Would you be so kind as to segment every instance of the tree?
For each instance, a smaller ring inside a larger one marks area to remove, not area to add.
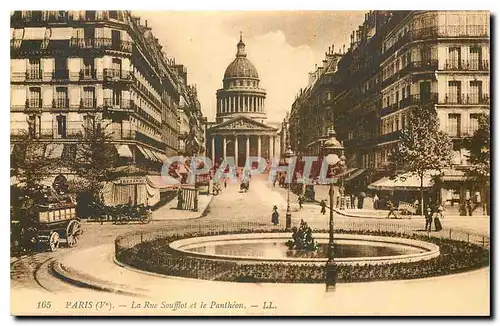
[[[50,173],[54,165],[54,162],[45,158],[45,148],[46,144],[32,138],[27,133],[16,140],[14,150],[11,156],[11,177],[15,177],[18,184],[28,188],[40,184],[43,179]]]
[[[476,182],[480,189],[481,193],[481,200],[483,203],[483,208],[489,215],[489,205],[487,191],[490,186],[490,171],[491,167],[490,164],[491,160],[490,147],[490,140],[491,136],[490,129],[490,116],[485,114],[480,116],[478,122],[478,128],[470,139],[466,143],[466,148],[470,152],[468,156],[469,167],[467,171],[467,175]]]
[[[84,132],[82,138],[78,144],[76,152],[73,159],[70,163],[72,169],[78,177],[80,192],[84,192],[91,196],[93,201],[101,202],[100,194],[105,182],[111,179],[111,171],[117,165],[118,159],[118,154],[114,146],[111,142],[113,137],[105,131],[108,125],[104,125],[100,122],[94,120],[93,123],[83,126]]]
[[[452,144],[448,136],[439,130],[439,121],[435,109],[431,107],[419,107],[412,110],[409,115],[408,123],[403,129],[397,146],[390,156],[390,160],[399,167],[420,179],[421,207],[421,214],[424,215],[424,209],[423,182],[425,174],[432,170],[436,170],[441,171],[442,168],[451,164],[452,150]]]

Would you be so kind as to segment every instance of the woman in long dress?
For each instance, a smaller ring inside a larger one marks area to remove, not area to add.
[[[275,226],[279,224],[279,214],[277,210],[278,210],[278,207],[275,205],[273,208],[272,218],[272,222]]]
[[[442,230],[442,226],[440,221],[443,217],[443,210],[442,206],[439,206],[437,210],[435,215],[434,220],[435,231],[439,231]]]

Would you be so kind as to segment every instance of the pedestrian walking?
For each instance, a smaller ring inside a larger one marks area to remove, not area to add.
[[[431,207],[427,207],[427,208],[425,216],[425,223],[426,221],[425,227],[425,231],[431,231],[432,225],[433,213]]]
[[[434,220],[435,230],[438,231],[442,230],[441,218],[442,220],[443,218],[443,207],[441,206],[439,206],[434,216]]]
[[[228,180],[224,179],[224,188],[227,188],[227,181]]]
[[[277,210],[278,210],[278,207],[275,205],[274,204],[273,210],[271,222],[272,222],[274,226],[277,226],[279,223],[279,214]]]
[[[352,209],[356,209],[358,206],[358,196],[352,196],[353,200],[351,203],[352,203],[351,206]]]
[[[379,198],[377,194],[375,193],[374,197],[373,198],[373,207],[376,211],[378,209],[379,203]]]
[[[388,206],[389,212],[387,216],[387,218],[390,218],[391,214],[397,219],[398,218],[396,214],[395,213],[395,207],[392,201],[390,199],[387,204]]]
[[[472,216],[472,209],[473,211],[472,203],[470,199],[467,199],[466,202],[467,215],[470,216]]]
[[[302,195],[301,194],[298,198],[299,208],[302,209],[303,202],[304,200]]]
[[[320,204],[321,208],[321,212],[324,216],[326,212],[326,204],[324,200],[321,200]]]

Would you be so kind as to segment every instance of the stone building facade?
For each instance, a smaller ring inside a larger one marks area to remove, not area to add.
[[[247,58],[244,43],[241,37],[237,45],[236,58],[229,65],[224,74],[223,87],[217,91],[217,106],[216,121],[207,128],[207,150],[212,162],[219,164],[225,157],[233,157],[238,167],[244,167],[248,156],[257,156],[270,160],[275,156],[279,155],[279,148],[277,137],[277,128],[266,123],[266,114],[265,103],[266,91],[260,87],[260,79],[256,68]]]
[[[16,11],[11,16],[11,130],[13,145],[17,137],[29,132],[30,137],[57,149],[51,158],[60,158],[73,151],[83,136],[83,125],[89,125],[98,120],[107,125],[106,132],[111,135],[124,164],[135,164],[159,172],[165,157],[177,155],[179,150],[179,116],[178,109],[181,96],[191,98],[193,93],[187,84],[185,68],[167,56],[149,27],[128,11]]]
[[[330,100],[326,99],[328,105],[317,111],[316,104],[320,101],[318,81],[326,78],[325,69],[316,69],[319,78],[299,94],[291,109],[290,116],[291,146],[300,153],[312,155],[318,153],[316,148],[309,146],[311,138],[333,121],[335,129],[346,150],[347,166],[363,170],[356,174],[361,179],[360,186],[366,186],[388,174],[389,166],[389,154],[396,145],[401,131],[407,123],[407,114],[411,108],[426,105],[436,108],[442,130],[452,137],[454,144],[454,161],[443,181],[447,184],[448,190],[443,195],[443,200],[452,203],[463,202],[474,190],[463,185],[463,172],[467,167],[467,153],[463,147],[463,140],[472,135],[477,128],[478,115],[490,112],[489,13],[485,11],[373,11],[366,14],[364,21],[352,34],[349,49],[343,51],[331,84],[326,87],[326,93],[331,92]],[[320,125],[308,121],[310,116],[320,117]],[[333,119],[328,121],[325,116]]]

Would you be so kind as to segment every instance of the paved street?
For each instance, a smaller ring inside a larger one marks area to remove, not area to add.
[[[191,225],[202,225],[206,223],[256,222],[271,224],[272,205],[278,205],[281,225],[284,226],[286,207],[286,189],[271,186],[267,181],[265,176],[253,176],[249,192],[239,192],[239,184],[229,182],[220,195],[213,197],[206,216],[196,219],[183,219],[156,221],[146,225],[140,224],[115,225],[108,223],[102,225],[90,222],[83,224],[84,233],[78,246],[72,249],[62,248],[55,253],[45,252],[20,258],[13,258],[11,264],[11,278],[14,299],[31,291],[48,291],[58,293],[78,293],[91,296],[94,291],[75,287],[52,276],[49,267],[55,258],[72,266],[76,266],[101,282],[118,283],[125,287],[144,287],[146,292],[163,287],[173,289],[182,284],[183,289],[202,282],[204,295],[211,293],[213,284],[218,288],[222,286],[228,290],[240,293],[252,292],[256,285],[229,284],[190,280],[179,281],[168,278],[163,282],[156,276],[149,276],[120,268],[112,261],[114,240],[119,235],[136,230],[152,231],[170,226]],[[291,194],[293,225],[304,219],[314,228],[328,228],[328,213],[322,216],[318,204],[307,204],[299,211],[296,195]],[[464,218],[456,218],[443,221],[446,227],[488,233],[489,219],[481,218],[468,219]],[[280,299],[278,294],[285,295],[301,288],[310,291],[319,291],[320,285],[286,285],[284,289],[271,285],[259,285],[259,291],[263,291],[271,298]],[[478,287],[469,294],[479,297],[487,293],[488,276],[487,272],[474,272],[467,277],[470,281],[456,291],[471,291],[472,284],[484,283],[485,287]],[[422,220],[377,220],[378,223],[416,226],[422,224]],[[420,291],[420,287],[432,287],[437,284],[432,278],[409,282],[415,284],[414,291]],[[447,281],[439,282],[444,291],[458,278],[463,282],[466,274],[440,278]],[[369,218],[347,217],[335,214],[336,221],[350,221],[356,223],[374,222]],[[364,285],[347,284],[342,286],[343,291],[359,291]],[[383,283],[384,290],[392,287],[396,291],[405,281]],[[454,311],[462,309],[460,303],[450,308]],[[404,290],[411,294],[411,288],[404,285]],[[408,313],[412,312],[413,307],[406,307]],[[310,312],[320,311],[311,308]],[[180,292],[175,291],[176,297]],[[377,305],[378,309],[383,309]]]

